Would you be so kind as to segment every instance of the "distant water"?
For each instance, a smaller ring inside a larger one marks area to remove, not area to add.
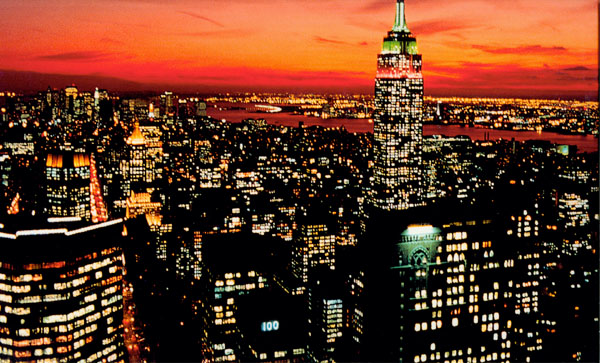
[[[474,140],[484,140],[486,133],[489,133],[489,139],[514,139],[518,141],[533,140],[546,140],[556,144],[576,145],[579,152],[598,152],[598,139],[593,136],[573,135],[566,135],[550,132],[517,131],[499,130],[476,127],[462,127],[455,125],[424,125],[423,135],[441,135],[450,136],[465,135]],[[225,119],[230,122],[238,123],[247,118],[264,118],[269,124],[296,127],[302,121],[307,126],[319,125],[319,126],[332,128],[344,126],[350,132],[373,132],[373,124],[364,119],[324,119],[282,112],[278,113],[258,113],[245,110],[222,110],[212,107],[207,107],[207,115],[219,119]]]
[[[579,152],[598,152],[598,139],[593,136],[585,135],[568,135],[550,132],[517,131],[489,129],[478,127],[462,127],[455,125],[424,125],[424,135],[435,135],[437,134],[449,136],[465,135],[470,137],[473,140],[481,140],[485,139],[485,134],[489,132],[489,138],[494,140],[501,139],[509,140],[513,138],[518,141],[533,140],[546,140],[556,144],[576,145]]]

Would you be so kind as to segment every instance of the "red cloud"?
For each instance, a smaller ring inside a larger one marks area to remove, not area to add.
[[[472,48],[481,50],[488,53],[497,54],[538,54],[554,54],[567,52],[567,48],[560,46],[555,46],[549,47],[538,45],[530,45],[514,47],[505,47],[505,48],[489,46],[481,45],[472,45]]]

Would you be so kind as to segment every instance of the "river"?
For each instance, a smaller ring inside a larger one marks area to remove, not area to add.
[[[441,135],[450,136],[465,135],[474,140],[484,140],[487,132],[490,140],[503,139],[509,140],[513,138],[518,141],[533,140],[546,140],[556,144],[576,145],[579,152],[598,152],[598,139],[593,136],[579,135],[568,135],[550,132],[544,132],[500,130],[477,127],[462,127],[455,125],[436,125],[426,124],[423,128],[423,135]],[[300,121],[307,126],[318,125],[324,127],[338,127],[343,126],[350,132],[373,132],[373,124],[364,119],[324,119],[282,112],[278,113],[257,113],[246,110],[228,109],[224,110],[214,107],[207,107],[207,115],[219,119],[225,119],[230,122],[238,123],[247,118],[265,118],[269,124],[297,127]]]

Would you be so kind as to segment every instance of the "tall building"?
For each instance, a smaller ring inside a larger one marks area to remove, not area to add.
[[[97,173],[94,157],[87,154],[62,151],[48,154],[46,161],[46,193],[47,203],[45,212],[47,216],[62,217],[78,217],[85,220],[95,222],[105,222],[108,218]]]
[[[416,39],[409,30],[406,23],[404,11],[404,0],[396,0],[396,19],[393,27],[384,39],[382,50],[378,57],[375,87],[374,140],[374,180],[372,201],[376,207],[386,210],[403,210],[424,204],[424,192],[421,159],[423,104],[423,80],[421,72],[421,55],[417,53]]]
[[[293,244],[292,251],[291,268],[292,272],[302,286],[299,290],[304,291],[306,285],[309,281],[309,274],[310,270],[318,266],[323,265],[328,266],[332,271],[335,267],[335,249],[336,239],[335,234],[329,232],[326,223],[308,223],[300,226],[298,230],[298,236]]]
[[[451,218],[438,229],[430,225],[412,225],[402,232],[398,246],[399,265],[394,268],[400,276],[400,318],[401,326],[399,355],[402,361],[425,362],[442,362],[452,360],[467,362],[500,361],[511,361],[511,330],[514,322],[504,308],[504,294],[510,290],[505,284],[505,276],[499,273],[502,267],[495,256],[499,244],[492,240],[489,231],[492,220],[474,217],[464,218]]]
[[[166,116],[167,115],[172,117],[173,116],[176,109],[175,108],[175,98],[176,98],[171,91],[165,91],[160,97],[160,105],[161,113]]]
[[[123,261],[120,243],[122,219],[91,225],[75,217],[61,218],[53,217],[48,219],[48,223],[32,218],[13,217],[2,220],[6,226],[0,236],[3,247],[0,265],[0,362],[123,362],[127,360],[123,338],[123,295],[122,291]],[[18,225],[37,225],[39,229],[14,230]]]
[[[513,276],[515,272],[514,258],[504,245],[505,239],[497,231],[500,225],[493,214],[480,209],[448,204],[436,211],[437,206],[397,212],[380,211],[372,216],[369,241],[379,241],[376,247],[373,243],[360,246],[357,259],[362,259],[360,269],[353,273],[351,296],[346,305],[350,323],[350,331],[344,332],[358,348],[345,348],[359,356],[359,360],[379,361],[442,362],[463,362],[510,361],[515,351],[518,331],[524,331],[521,317],[516,317],[509,303],[520,299],[512,296],[517,290]],[[450,209],[456,214],[443,213]],[[352,357],[340,356],[342,361]]]
[[[164,156],[162,139],[163,135],[159,126],[139,126],[139,129],[145,140],[145,144],[147,151],[147,155],[145,175],[145,179],[147,183],[151,183],[162,178],[162,168]]]
[[[72,86],[67,86],[64,90],[64,110],[67,115],[68,120],[73,113],[74,113],[75,109],[75,102],[78,96],[78,90],[76,86],[74,85],[70,85]]]
[[[321,267],[312,271],[314,275],[310,278],[311,283],[307,289],[306,300],[308,309],[309,337],[310,354],[314,362],[323,362],[334,361],[336,344],[341,338],[343,334],[345,322],[344,315],[345,306],[344,275],[330,269]]]
[[[122,163],[123,173],[125,176],[124,197],[128,197],[132,191],[137,192],[145,192],[150,185],[160,173],[156,171],[155,166],[157,161],[162,153],[160,146],[160,142],[155,140],[155,136],[150,142],[142,132],[138,122],[136,121],[133,131],[126,141],[129,151],[129,159]]]
[[[91,220],[90,205],[90,157],[86,154],[67,152],[49,153],[46,160],[46,189],[47,205],[46,212],[49,216],[62,217],[79,217],[87,220]]]
[[[230,233],[226,234],[206,236],[202,242],[202,255],[204,267],[204,272],[199,283],[205,296],[197,301],[202,319],[207,323],[203,328],[201,340],[203,345],[202,353],[204,358],[216,362],[236,361],[240,359],[240,331],[237,323],[240,300],[243,296],[253,292],[267,289],[272,285],[273,257],[273,243],[268,238],[240,233]],[[273,330],[272,321],[269,328],[263,330]],[[255,358],[264,359],[260,356]]]

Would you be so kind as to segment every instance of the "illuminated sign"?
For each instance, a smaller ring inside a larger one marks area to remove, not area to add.
[[[279,322],[276,320],[271,320],[273,321],[262,322],[261,327],[261,331],[266,332],[275,331],[279,330],[279,326],[280,326]]]

